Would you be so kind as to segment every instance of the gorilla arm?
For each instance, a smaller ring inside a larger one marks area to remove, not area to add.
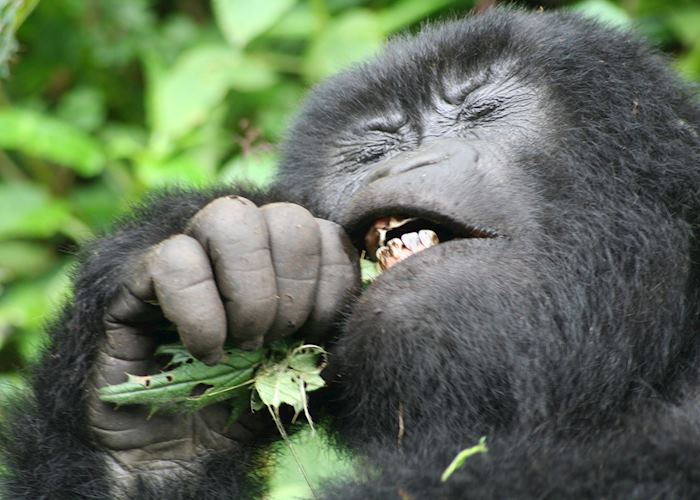
[[[146,374],[159,370],[152,354],[158,343],[166,341],[152,334],[163,331],[169,321],[177,327],[182,342],[202,361],[216,362],[228,335],[237,345],[254,347],[304,328],[304,333],[319,337],[328,331],[346,292],[358,283],[356,260],[340,227],[316,218],[300,206],[284,203],[271,203],[259,208],[247,199],[214,192],[180,192],[159,197],[126,222],[117,232],[87,249],[75,285],[75,299],[52,329],[50,345],[33,373],[33,395],[17,407],[2,434],[9,472],[5,487],[9,498],[109,498],[127,495],[142,498],[180,498],[255,495],[262,482],[251,473],[252,455],[264,442],[262,421],[249,415],[226,428],[227,407],[212,407],[191,416],[157,414],[149,419],[142,407],[114,408],[97,400],[93,388],[123,381],[125,373]],[[261,205],[282,198],[274,194],[244,193]]]

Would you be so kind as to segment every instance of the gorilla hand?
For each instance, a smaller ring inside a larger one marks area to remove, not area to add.
[[[127,267],[128,274],[105,314],[106,340],[100,352],[93,378],[93,387],[124,382],[126,373],[142,375],[157,372],[160,367],[153,354],[158,344],[164,341],[162,331],[166,319],[175,326],[183,343],[195,357],[209,364],[217,362],[223,356],[223,345],[228,340],[241,348],[255,349],[267,342],[290,335],[301,329],[305,339],[317,341],[327,334],[347,292],[359,283],[359,274],[356,253],[341,227],[331,222],[315,218],[302,206],[286,203],[274,203],[259,208],[246,198],[231,196],[216,199],[198,212],[190,221],[184,234],[175,235],[134,257]],[[148,408],[131,406],[115,409],[113,405],[101,402],[92,394],[90,421],[99,444],[109,450],[121,467],[151,470],[172,466],[175,461],[191,459],[208,451],[229,449],[237,442],[251,442],[262,423],[248,414],[226,429],[228,410],[224,405],[210,407],[193,415],[157,414],[148,419]]]

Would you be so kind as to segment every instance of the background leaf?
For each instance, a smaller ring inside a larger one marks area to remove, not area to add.
[[[0,211],[3,215],[0,219],[0,239],[23,237],[50,237],[60,231],[70,217],[66,204],[60,200],[53,199],[44,189],[30,184],[16,183],[0,184]]]
[[[229,90],[233,88],[245,91],[262,89],[275,83],[275,75],[269,68],[254,59],[227,47],[214,45],[194,48],[181,55],[171,69],[161,74],[151,83],[156,87],[152,90],[153,102],[151,122],[153,127],[152,147],[156,153],[172,151],[174,141],[204,122],[212,111],[223,99]]]
[[[338,71],[347,68],[350,64],[367,59],[378,51],[384,40],[384,36],[378,15],[368,10],[356,10],[339,17],[328,24],[311,45],[305,61],[304,72],[310,81],[317,81]]]
[[[46,159],[71,169],[83,176],[93,176],[101,172],[104,167],[104,156],[99,143],[76,127],[57,118],[25,109],[15,108],[0,110],[0,148],[15,149],[27,154]]]
[[[228,41],[235,46],[244,47],[248,42],[268,29],[278,21],[282,15],[294,5],[297,0],[213,0],[212,3],[217,23]]]

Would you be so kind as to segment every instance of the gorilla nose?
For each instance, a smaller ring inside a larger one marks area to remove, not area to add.
[[[479,158],[478,151],[472,146],[465,144],[463,140],[451,139],[443,139],[426,143],[416,150],[400,154],[375,165],[372,171],[365,182],[370,183],[382,178],[394,176],[420,168],[434,165],[451,163],[458,168],[467,168],[476,164]]]

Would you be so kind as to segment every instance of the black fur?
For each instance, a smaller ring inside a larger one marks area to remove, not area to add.
[[[695,498],[700,496],[700,396],[697,364],[700,323],[700,108],[691,90],[669,71],[665,60],[630,33],[609,30],[567,14],[531,14],[498,9],[480,17],[426,28],[418,37],[394,40],[378,60],[334,77],[313,92],[286,142],[283,168],[274,194],[252,195],[253,201],[292,200],[360,235],[373,217],[406,211],[492,225],[507,237],[494,240],[449,242],[409,259],[379,278],[353,305],[331,349],[338,376],[317,411],[327,411],[337,440],[366,458],[370,470],[364,479],[327,486],[326,498]],[[83,388],[101,332],[101,314],[118,281],[125,257],[182,230],[189,217],[219,193],[165,195],[134,216],[112,236],[86,249],[83,268],[77,277],[74,303],[52,330],[52,344],[33,374],[36,403],[22,405],[2,439],[10,473],[8,498],[101,498],[106,494],[101,461],[86,432]],[[199,484],[143,492],[144,498],[171,498],[174,490],[193,498],[234,498],[246,471],[240,456],[216,460]],[[399,170],[440,137],[454,138],[479,153],[473,165],[439,163],[404,173]],[[490,452],[472,458],[445,484],[439,482],[440,473],[458,451],[486,435]],[[471,106],[444,104],[453,84],[483,78],[488,82],[469,89],[465,97],[480,96]],[[253,481],[246,496],[258,495],[259,482]],[[386,133],[367,122],[378,119]],[[430,173],[416,183],[418,172]],[[484,103],[495,109],[482,114]]]

